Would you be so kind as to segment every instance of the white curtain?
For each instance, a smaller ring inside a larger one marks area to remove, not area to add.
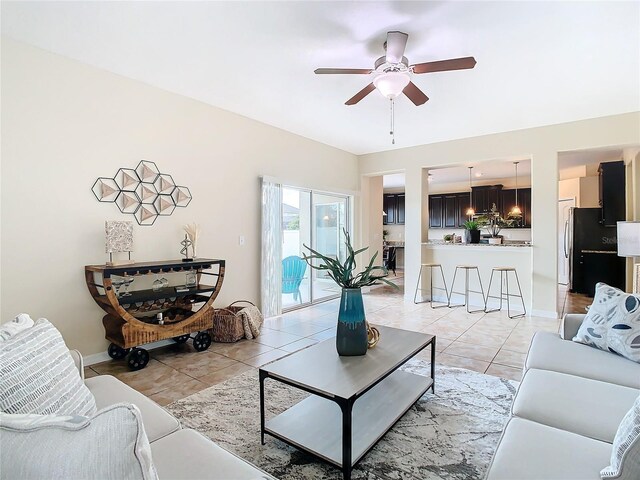
[[[266,318],[282,314],[282,253],[282,218],[281,214],[282,194],[282,188],[280,184],[267,178],[262,178],[262,243],[261,266],[261,302],[262,312]]]

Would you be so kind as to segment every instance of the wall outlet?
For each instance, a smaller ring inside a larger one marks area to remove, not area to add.
[[[242,246],[245,244],[245,237],[244,235],[240,235],[239,238],[239,245]]]

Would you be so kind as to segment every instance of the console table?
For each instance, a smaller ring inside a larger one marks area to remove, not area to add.
[[[212,304],[219,293],[223,283],[225,270],[225,261],[214,259],[197,259],[190,262],[184,262],[177,260],[135,263],[115,266],[103,265],[85,265],[85,277],[88,288],[94,300],[107,314],[102,318],[105,329],[105,338],[111,342],[108,352],[113,359],[123,359],[126,355],[129,367],[134,370],[144,368],[149,361],[149,353],[139,345],[166,339],[173,339],[178,343],[184,343],[195,333],[193,340],[194,348],[198,351],[207,350],[211,343],[211,335],[206,331],[212,328]],[[123,278],[177,272],[194,272],[197,279],[196,285],[178,293],[173,286],[158,290],[148,289],[131,291],[127,296],[117,296],[114,290],[113,279],[114,275]],[[211,278],[209,285],[201,282],[203,276]],[[204,303],[197,311],[193,310],[195,304]],[[162,313],[162,322],[158,318],[158,313]]]

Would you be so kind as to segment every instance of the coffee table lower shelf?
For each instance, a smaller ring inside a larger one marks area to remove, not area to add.
[[[352,444],[351,442],[351,464],[352,468],[433,384],[432,378],[397,370],[372,388],[354,402],[351,414]],[[339,405],[334,401],[313,394],[266,423],[264,432],[335,465],[343,469],[343,414]]]

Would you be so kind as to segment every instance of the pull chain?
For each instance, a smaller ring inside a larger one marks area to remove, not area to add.
[[[392,144],[395,144],[395,132],[394,111],[394,98],[390,99],[390,134],[392,137]]]

